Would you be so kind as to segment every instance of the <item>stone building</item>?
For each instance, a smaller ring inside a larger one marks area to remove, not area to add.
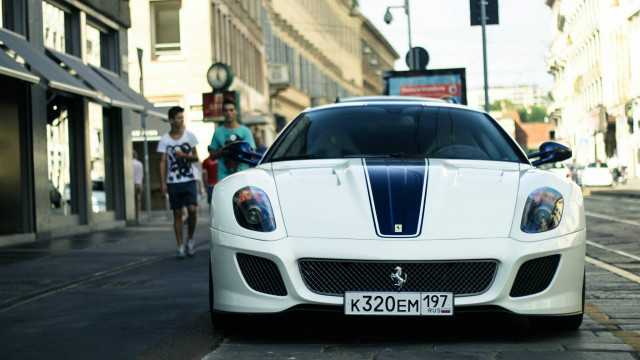
[[[149,102],[128,87],[127,70],[127,30],[130,26],[129,1],[67,0],[0,0],[0,110],[4,127],[0,133],[0,158],[4,159],[0,177],[0,200],[2,204],[0,227],[0,245],[35,241],[61,235],[119,226],[134,219],[134,192],[131,143],[131,122],[143,113],[150,117],[156,113]]]
[[[207,147],[216,128],[220,123],[204,121],[202,93],[213,91],[206,79],[207,69],[215,62],[227,64],[236,75],[229,89],[240,94],[242,123],[261,133],[265,143],[269,146],[278,132],[305,108],[332,102],[338,98],[382,93],[382,71],[392,69],[393,63],[398,56],[389,43],[358,10],[354,2],[347,0],[139,0],[130,2],[133,22],[130,32],[130,53],[135,54],[138,48],[142,49],[142,70],[144,95],[157,107],[165,111],[171,106],[178,105],[185,108],[186,128],[196,133],[200,144],[197,149],[201,162],[208,154]],[[150,159],[150,170],[152,209],[164,208],[165,204],[159,196],[160,184],[158,176],[156,146],[161,135],[170,129],[166,119],[148,121],[146,130]],[[140,75],[137,57],[129,56],[131,86],[138,90]],[[141,149],[143,137],[141,123],[135,123],[133,131],[134,148]]]
[[[550,51],[549,70],[554,76],[553,103],[551,110],[551,119],[557,122],[556,137],[569,143],[573,149],[575,161],[582,164],[598,161],[608,162],[610,166],[627,165],[631,171],[631,176],[640,176],[639,154],[640,138],[638,123],[640,112],[640,51],[637,46],[640,42],[640,0],[545,0],[552,11],[552,42]]]

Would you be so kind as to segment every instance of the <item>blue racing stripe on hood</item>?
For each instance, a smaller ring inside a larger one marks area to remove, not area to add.
[[[370,201],[372,205],[377,231],[380,236],[398,236],[405,237],[418,236],[421,231],[425,195],[426,191],[426,159],[364,159],[365,166],[370,187]]]

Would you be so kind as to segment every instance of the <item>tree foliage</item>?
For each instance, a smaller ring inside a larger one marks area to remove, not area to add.
[[[544,122],[547,115],[547,108],[542,106],[531,106],[526,108],[515,104],[511,101],[507,99],[496,100],[490,104],[490,111],[501,111],[516,110],[520,117],[520,119],[523,123],[528,122]]]
[[[536,106],[532,106],[528,108],[520,107],[517,110],[520,117],[521,122],[526,123],[540,122],[544,122],[547,115],[547,111],[546,107]]]

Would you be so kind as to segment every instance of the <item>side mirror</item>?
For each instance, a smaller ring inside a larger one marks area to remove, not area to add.
[[[529,159],[534,158],[539,158],[538,160],[532,161],[532,166],[538,166],[543,164],[563,161],[572,157],[572,150],[565,146],[558,143],[552,142],[544,142],[539,146],[538,152],[530,154],[527,156]]]
[[[248,142],[235,142],[225,146],[222,150],[222,157],[226,160],[248,164],[252,167],[258,165],[259,161],[263,155],[252,151],[251,146]]]

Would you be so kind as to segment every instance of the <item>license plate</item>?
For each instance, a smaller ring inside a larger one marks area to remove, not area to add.
[[[346,315],[397,315],[420,316],[452,316],[454,311],[453,304],[453,293],[447,292],[426,292],[422,293],[416,292],[345,292],[344,301],[344,311]]]

